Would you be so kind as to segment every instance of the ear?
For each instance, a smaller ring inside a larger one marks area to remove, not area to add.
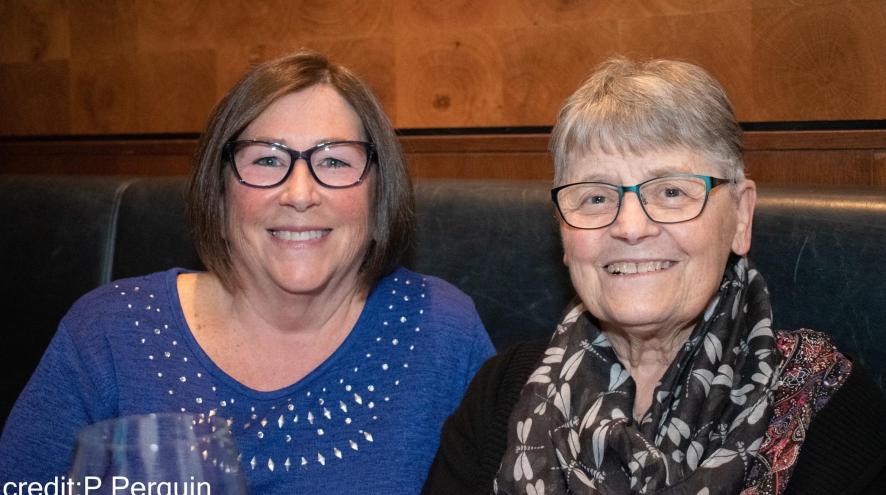
[[[754,182],[750,180],[745,180],[737,185],[738,190],[737,207],[737,219],[736,228],[732,243],[732,251],[739,256],[743,256],[747,254],[751,246],[753,217],[756,201],[756,186]]]

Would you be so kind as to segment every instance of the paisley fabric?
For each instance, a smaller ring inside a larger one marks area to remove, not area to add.
[[[839,353],[825,334],[809,330],[801,330],[793,332],[777,332],[777,349],[785,364],[780,368],[778,384],[775,394],[773,414],[755,463],[750,470],[743,495],[763,495],[783,493],[786,488],[813,416],[825,406],[829,400],[848,378],[852,370],[851,362]]]
[[[530,494],[576,493],[581,494],[672,493],[702,494],[714,487],[716,493],[740,493],[745,487],[749,472],[759,473],[755,480],[764,480],[768,468],[759,469],[758,453],[770,437],[769,421],[773,416],[773,399],[782,360],[771,325],[771,307],[764,279],[744,258],[733,257],[727,266],[720,288],[654,391],[653,403],[639,423],[631,419],[636,385],[614,353],[607,338],[581,303],[572,308],[557,327],[543,360],[525,385],[509,423],[508,446],[496,479],[495,493]]]

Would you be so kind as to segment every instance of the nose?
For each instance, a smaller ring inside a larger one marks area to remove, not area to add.
[[[310,171],[307,162],[303,159],[299,159],[293,164],[293,168],[289,176],[284,183],[280,186],[282,191],[279,197],[281,204],[293,207],[298,211],[305,211],[320,202],[319,188],[321,187],[316,181]]]
[[[657,235],[660,231],[660,226],[649,218],[643,209],[640,197],[635,193],[631,191],[626,191],[622,198],[622,203],[617,217],[614,223],[609,226],[609,233],[614,237],[622,239],[631,244],[635,244],[647,237]]]

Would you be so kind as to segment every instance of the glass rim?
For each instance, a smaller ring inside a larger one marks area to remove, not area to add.
[[[152,420],[158,420],[189,421],[193,427],[202,424],[213,429],[204,433],[195,433],[193,439],[198,441],[202,439],[208,440],[227,439],[232,439],[232,432],[226,420],[216,415],[205,417],[192,413],[160,412],[158,413],[135,414],[105,419],[85,426],[76,434],[76,443],[94,446],[100,446],[106,450],[119,451],[126,451],[136,449],[142,449],[144,445],[123,443],[119,444],[109,441],[108,433],[114,431],[116,425],[127,423],[137,424]],[[174,445],[195,445],[191,439],[172,438],[163,442]]]

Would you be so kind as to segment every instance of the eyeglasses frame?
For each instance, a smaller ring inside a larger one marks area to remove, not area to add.
[[[551,198],[560,216],[566,224],[574,228],[584,230],[596,230],[610,226],[617,220],[623,201],[624,196],[626,192],[633,192],[636,196],[643,212],[650,221],[661,224],[674,224],[687,222],[699,217],[704,211],[710,195],[710,191],[719,185],[735,183],[734,180],[696,174],[673,174],[653,178],[631,186],[610,184],[605,182],[585,181],[562,185],[551,189]],[[646,184],[653,181],[666,178],[680,178],[689,177],[702,179],[705,183],[706,188],[704,201],[698,213],[694,216],[684,220],[669,222],[665,222],[654,220],[646,209],[644,199],[640,196],[639,189]],[[559,204],[558,195],[561,190],[580,184],[597,184],[613,187],[618,193],[618,200],[616,212],[611,222],[598,227],[579,227],[572,224],[567,220]]]
[[[375,161],[376,151],[375,146],[372,142],[354,140],[334,141],[323,142],[303,151],[293,149],[283,144],[271,141],[251,140],[233,140],[226,143],[222,149],[227,161],[239,183],[249,187],[264,189],[276,188],[287,181],[295,166],[296,162],[300,159],[304,160],[314,180],[323,187],[334,189],[344,189],[356,186],[362,183],[372,165]],[[359,144],[365,147],[367,155],[367,161],[363,170],[356,182],[348,185],[338,186],[326,184],[318,178],[310,159],[313,153],[328,146],[341,144]],[[280,181],[270,185],[256,185],[246,182],[241,176],[237,168],[234,158],[234,148],[240,145],[248,145],[250,144],[263,144],[279,149],[288,153],[291,159],[288,169]]]

